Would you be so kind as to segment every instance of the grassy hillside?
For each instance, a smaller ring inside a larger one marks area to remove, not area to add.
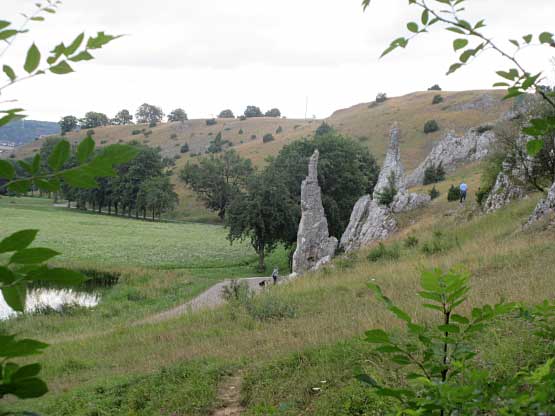
[[[367,146],[381,163],[389,142],[389,130],[392,122],[399,122],[402,132],[401,155],[407,171],[412,170],[425,158],[435,143],[449,131],[461,134],[470,128],[496,121],[513,104],[502,100],[504,92],[500,90],[486,90],[482,91],[448,92],[429,91],[419,92],[400,97],[391,98],[382,104],[365,103],[337,111],[325,120],[341,133],[354,138]],[[165,123],[153,128],[143,125],[101,127],[94,129],[94,137],[99,147],[115,143],[136,140],[150,146],[159,146],[166,157],[179,157],[174,172],[178,172],[193,154],[204,153],[211,140],[221,131],[224,140],[229,140],[240,154],[251,159],[257,165],[263,165],[268,155],[276,155],[283,146],[295,140],[312,135],[323,120],[305,120],[270,118],[263,117],[244,120],[234,119],[218,119],[216,125],[207,126],[205,120],[193,120],[182,123]],[[217,221],[216,215],[207,212],[190,191],[173,175],[181,203],[172,218],[197,220],[213,222]],[[30,156],[40,148],[41,140],[18,149],[17,157]],[[423,130],[425,122],[432,119],[438,122],[440,131],[426,135]],[[78,141],[85,137],[86,131],[68,134],[69,140]],[[445,99],[441,104],[432,105],[432,98],[439,93]],[[262,136],[271,132],[276,140],[263,144]],[[189,154],[180,154],[180,148],[186,142],[190,148]],[[280,126],[283,131],[279,134],[275,133]]]
[[[371,353],[371,347],[361,341],[364,331],[371,328],[397,329],[400,324],[373,297],[366,284],[372,279],[382,286],[385,293],[422,323],[433,321],[432,312],[420,307],[416,293],[421,268],[463,266],[472,273],[472,289],[464,309],[466,313],[474,306],[497,302],[500,298],[528,303],[538,303],[555,292],[552,270],[555,266],[555,239],[553,232],[540,226],[524,233],[521,227],[537,202],[537,195],[490,215],[480,215],[475,208],[473,191],[479,179],[476,166],[468,166],[437,186],[442,195],[428,207],[398,217],[403,229],[386,244],[400,243],[400,259],[369,262],[366,257],[370,247],[354,255],[336,259],[333,265],[317,273],[307,275],[287,285],[273,288],[257,299],[257,308],[251,309],[230,305],[216,310],[188,315],[164,322],[130,328],[134,306],[131,301],[124,304],[128,312],[117,314],[111,297],[98,309],[35,319],[20,319],[4,324],[7,328],[54,343],[42,357],[46,376],[53,391],[49,396],[25,404],[50,415],[154,415],[158,414],[207,415],[218,405],[218,386],[226,374],[239,374],[242,379],[242,399],[248,415],[375,415],[388,406],[355,381],[355,375],[363,368],[386,382],[398,383],[399,375],[396,369]],[[480,362],[492,374],[500,378],[512,374],[517,367],[541,361],[544,346],[531,334],[528,322],[512,319],[482,332]],[[139,275],[129,275],[124,282],[153,301],[148,292],[153,286],[161,299],[169,295],[159,287],[175,284],[169,276],[152,272]],[[446,202],[446,189],[462,177],[470,183],[470,192],[467,206]],[[429,254],[421,248],[441,232],[440,252]],[[417,247],[406,247],[403,242],[409,234],[419,239]]]

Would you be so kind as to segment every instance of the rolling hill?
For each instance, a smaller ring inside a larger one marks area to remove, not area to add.
[[[382,103],[363,103],[335,112],[325,120],[313,120],[262,117],[244,120],[236,119],[218,119],[217,124],[209,126],[204,119],[192,120],[181,123],[163,123],[153,128],[144,125],[108,126],[94,129],[94,138],[99,146],[136,140],[149,146],[159,146],[164,156],[176,158],[176,173],[190,159],[205,152],[211,141],[219,133],[242,155],[251,159],[257,165],[262,165],[268,156],[277,154],[281,148],[292,141],[311,136],[322,121],[326,121],[340,133],[366,144],[380,163],[384,156],[389,140],[389,128],[393,122],[399,122],[402,131],[401,152],[405,168],[410,172],[425,158],[434,145],[450,130],[460,135],[470,128],[497,121],[512,105],[511,101],[502,101],[504,90],[478,90],[459,92],[433,91],[417,92],[400,97],[390,98]],[[191,193],[175,178],[181,201],[177,214],[177,218],[214,221],[215,216],[207,212]],[[39,140],[17,149],[16,157],[27,157],[38,151],[43,141]],[[424,134],[423,127],[427,120],[436,120],[440,128],[439,132]],[[79,141],[85,137],[86,132],[73,132],[66,136],[72,141]],[[267,133],[272,133],[276,140],[263,144],[262,137]],[[443,98],[443,103],[432,104],[433,97],[439,93]],[[181,155],[180,148],[185,143],[189,145],[189,152]],[[281,133],[276,133],[281,126]]]
[[[58,123],[46,121],[26,120],[19,120],[10,123],[6,126],[0,127],[0,143],[5,141],[15,143],[16,146],[23,145],[32,141],[39,137],[57,134],[61,131]]]

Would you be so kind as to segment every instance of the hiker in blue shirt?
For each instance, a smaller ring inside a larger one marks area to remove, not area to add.
[[[464,181],[460,186],[460,202],[461,204],[466,201],[467,191],[468,187],[466,183]]]

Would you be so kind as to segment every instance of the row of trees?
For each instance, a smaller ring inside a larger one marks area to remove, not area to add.
[[[340,237],[347,226],[353,206],[361,195],[372,192],[379,174],[379,168],[373,156],[359,143],[339,135],[332,130],[310,140],[306,139],[294,142],[284,147],[276,157],[271,159],[265,169],[255,169],[249,160],[241,157],[232,149],[223,153],[210,155],[194,162],[190,160],[180,174],[180,178],[195,191],[206,207],[217,212],[228,228],[230,241],[248,239],[259,256],[259,268],[265,269],[265,255],[280,243],[289,248],[292,255],[296,241],[301,212],[300,208],[301,184],[307,174],[308,160],[316,148],[320,151],[319,182],[322,189],[322,198],[329,225],[331,235]]]
[[[123,109],[116,114],[113,118],[109,118],[105,113],[91,111],[86,113],[82,119],[72,115],[65,116],[59,122],[62,135],[78,129],[92,129],[98,127],[110,125],[126,125],[133,124],[134,117],[127,109]],[[149,124],[154,125],[163,121],[165,114],[161,108],[150,104],[144,103],[136,110],[135,117],[138,124]],[[182,122],[188,120],[186,112],[183,109],[179,108],[172,111],[167,117],[168,122]]]
[[[160,218],[163,213],[172,210],[176,205],[178,201],[177,195],[174,191],[174,186],[170,181],[167,170],[168,164],[166,159],[162,158],[159,148],[151,148],[140,145],[136,142],[130,144],[138,150],[136,158],[129,162],[118,166],[116,170],[116,176],[98,179],[98,187],[91,189],[80,189],[62,181],[59,193],[55,192],[55,198],[60,197],[68,201],[68,206],[75,202],[77,208],[84,210],[90,209],[99,213],[104,212],[110,214],[143,217]],[[40,149],[42,168],[45,172],[49,172],[50,168],[47,163],[62,138],[47,138]],[[78,165],[75,145],[68,160],[64,164],[63,169],[70,169]],[[24,177],[25,171],[19,174]]]

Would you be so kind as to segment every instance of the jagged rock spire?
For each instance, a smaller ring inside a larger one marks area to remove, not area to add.
[[[394,123],[391,128],[390,133],[390,143],[378,180],[374,190],[373,198],[376,199],[378,194],[382,192],[389,186],[390,179],[393,175],[395,187],[400,194],[406,190],[405,185],[404,170],[400,155],[400,146],[399,144],[401,132],[398,123]]]
[[[337,238],[329,236],[328,225],[323,206],[321,196],[321,190],[318,183],[318,175],[317,170],[319,155],[318,150],[315,150],[309,161],[308,170],[308,175],[302,184],[301,191],[301,205],[302,215],[298,230],[297,247],[293,257],[293,273],[300,274],[314,269],[325,263],[330,261],[334,254],[338,243]]]

